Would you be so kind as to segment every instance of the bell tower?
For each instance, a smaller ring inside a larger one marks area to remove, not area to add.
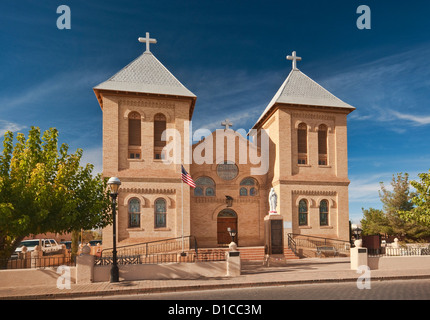
[[[103,176],[108,177],[116,176],[122,181],[118,201],[117,233],[119,243],[133,243],[181,236],[182,232],[189,235],[189,189],[184,190],[184,194],[181,193],[181,163],[184,163],[184,146],[188,141],[187,123],[191,120],[196,100],[196,96],[174,77],[172,73],[150,52],[150,45],[158,42],[146,33],[146,37],[138,38],[139,42],[145,43],[146,51],[106,81],[93,88],[103,113]],[[170,142],[176,146],[180,146],[180,161],[167,164],[163,160],[165,156],[163,149],[167,142],[163,140],[162,134],[167,129],[175,129],[177,133]],[[108,247],[111,241],[111,227],[107,227],[103,234],[103,241]],[[184,217],[181,216],[182,196]],[[189,170],[188,165],[183,165]]]
[[[268,130],[269,138],[269,157],[268,188],[273,187],[280,198],[278,212],[284,217],[284,232],[289,233],[318,236],[345,240],[349,239],[348,191],[347,144],[347,115],[355,109],[329,92],[298,69],[297,62],[301,60],[294,51],[287,59],[292,61],[292,69],[288,76],[253,127],[256,131]]]

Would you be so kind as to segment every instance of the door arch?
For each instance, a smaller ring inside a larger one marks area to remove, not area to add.
[[[238,230],[237,215],[235,211],[231,209],[227,208],[220,211],[217,216],[217,241],[218,245],[227,245],[231,243],[232,239],[230,235],[227,230],[227,228],[232,228],[230,229],[236,230],[235,243],[238,244]]]

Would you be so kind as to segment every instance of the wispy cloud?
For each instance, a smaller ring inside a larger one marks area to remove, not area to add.
[[[36,82],[25,87],[21,90],[13,93],[5,92],[0,96],[0,106],[5,109],[10,109],[20,107],[26,107],[30,105],[33,105],[38,102],[42,102],[51,101],[54,96],[63,96],[76,90],[83,88],[88,89],[102,79],[104,75],[100,77],[100,73],[96,73],[88,71],[77,70],[70,72],[64,72],[53,75],[50,77]]]
[[[7,131],[16,132],[26,128],[26,126],[8,121],[4,120],[0,120],[0,135],[5,135],[3,134]]]
[[[430,123],[430,116],[426,115],[420,115],[422,116],[408,114],[399,112],[397,111],[391,110],[391,113],[396,117],[399,119],[403,120],[407,120],[411,122],[416,125],[429,125]]]
[[[405,124],[400,132],[406,132],[408,126],[422,126],[430,124],[430,115],[428,111],[429,104],[428,100],[430,89],[430,66],[426,60],[430,53],[430,45],[420,46],[404,52],[396,53],[379,59],[356,65],[338,74],[322,79],[321,83],[328,89],[336,93],[341,98],[351,103],[358,109],[348,117],[352,121],[361,121],[378,122],[384,126],[393,122]]]

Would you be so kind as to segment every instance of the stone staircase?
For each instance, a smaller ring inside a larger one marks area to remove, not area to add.
[[[238,247],[238,251],[240,251],[241,261],[263,261],[264,259],[264,248],[263,246],[259,246],[257,247]],[[294,254],[291,249],[290,249],[286,247],[284,249],[284,255],[286,259],[299,259],[299,257]]]

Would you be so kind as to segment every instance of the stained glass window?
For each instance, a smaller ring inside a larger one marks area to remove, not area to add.
[[[129,227],[131,228],[136,227],[140,227],[140,202],[138,199],[134,198],[132,200],[131,198],[128,205],[129,219]]]
[[[223,210],[219,212],[218,217],[231,218],[236,218],[237,216],[236,212],[234,210],[228,209],[223,209]]]
[[[203,196],[203,189],[201,187],[198,187],[194,188],[194,196]]]
[[[205,195],[208,196],[215,196],[215,192],[213,188],[211,187],[207,187],[205,191]]]
[[[244,178],[240,183],[240,186],[242,186],[240,189],[240,196],[256,196],[257,194],[257,187],[253,187],[258,185],[255,179],[251,177],[246,177],[248,178]]]
[[[202,195],[209,196],[215,196],[215,183],[210,177],[206,177],[204,176],[195,180],[195,182],[197,186],[194,190],[194,196],[204,196]]]
[[[221,179],[226,180],[233,180],[238,174],[238,168],[236,164],[234,162],[230,161],[225,161],[217,165],[217,174]]]
[[[243,179],[240,183],[240,185],[246,185],[251,186],[255,185],[255,180],[252,178],[247,178]]]
[[[155,228],[159,228],[166,227],[166,201],[163,199],[157,199],[155,202]]]
[[[308,205],[306,200],[300,200],[299,205],[299,226],[304,226],[308,224]]]
[[[320,203],[320,225],[323,226],[328,226],[328,204],[327,200],[322,200]]]
[[[248,191],[247,188],[242,187],[241,189],[240,187],[240,196],[246,196],[248,195]]]

